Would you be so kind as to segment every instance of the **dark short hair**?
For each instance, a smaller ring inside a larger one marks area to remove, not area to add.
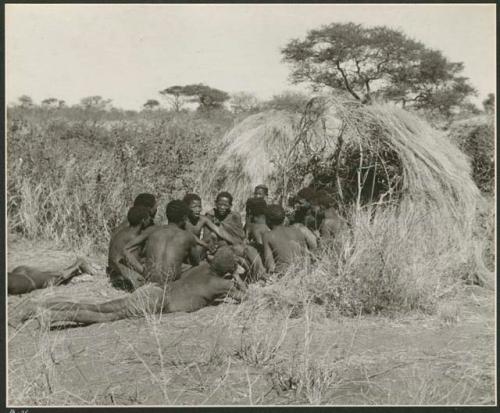
[[[218,194],[216,198],[216,202],[221,198],[227,198],[232,206],[233,198],[233,196],[228,192],[227,191],[223,191]]]
[[[128,211],[127,215],[127,219],[130,225],[132,226],[136,226],[140,224],[142,220],[149,217],[150,216],[150,212],[148,207],[140,205],[131,207]]]
[[[192,202],[196,200],[201,202],[201,200],[200,196],[194,193],[188,193],[184,196],[183,200],[186,204],[187,205],[189,206],[191,203]]]
[[[313,200],[316,194],[316,192],[313,188],[309,187],[304,187],[306,188],[302,188],[297,194],[297,197],[300,198],[304,199],[310,202]]]
[[[258,189],[260,189],[264,190],[266,197],[268,194],[268,187],[262,184],[258,185],[257,185],[254,190],[254,194]]]
[[[218,249],[214,256],[210,266],[220,277],[229,272],[233,272],[237,265],[236,257],[231,247],[227,246],[223,246]]]
[[[282,206],[277,204],[273,204],[266,207],[266,220],[269,225],[278,225],[282,224],[285,218],[285,212]]]
[[[246,205],[246,213],[249,214],[256,216],[263,215],[267,214],[266,213],[267,204],[265,200],[261,198],[256,197],[252,197],[247,200]]]
[[[182,221],[187,217],[189,213],[189,209],[187,205],[183,201],[179,200],[172,200],[167,204],[166,211],[166,215],[169,222],[178,223]]]
[[[156,199],[154,195],[149,193],[141,193],[135,198],[133,206],[144,206],[148,208],[150,208],[154,207],[156,203]]]

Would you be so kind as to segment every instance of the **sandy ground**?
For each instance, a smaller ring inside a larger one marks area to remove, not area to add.
[[[493,293],[470,285],[442,305],[436,315],[414,313],[389,317],[365,316],[354,318],[324,318],[320,308],[312,307],[306,316],[285,320],[277,314],[256,314],[255,318],[243,317],[238,311],[238,305],[226,303],[206,308],[191,314],[181,313],[81,327],[68,326],[49,330],[32,321],[16,331],[8,327],[8,405],[24,406],[43,405],[235,405],[332,404],[336,405],[425,404],[495,404],[495,310]],[[89,257],[99,270],[96,276],[83,275],[72,280],[68,285],[36,291],[25,296],[8,296],[9,313],[26,297],[41,299],[55,295],[80,300],[104,301],[125,294],[110,287],[104,272],[105,264],[103,257]],[[68,266],[76,257],[75,253],[55,250],[48,245],[10,238],[8,245],[8,270],[20,265],[36,265],[46,270]]]

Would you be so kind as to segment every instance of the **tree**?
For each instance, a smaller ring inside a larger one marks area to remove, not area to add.
[[[182,108],[185,102],[184,93],[183,94],[184,87],[176,85],[177,86],[172,86],[163,90],[159,92],[162,96],[168,100],[172,107],[175,112],[179,112]]]
[[[248,112],[257,108],[259,104],[258,99],[253,94],[245,92],[237,92],[239,93],[234,93],[231,97],[230,101],[230,105],[233,112],[237,114],[239,113]]]
[[[156,100],[154,99],[150,99],[146,101],[146,103],[142,106],[146,109],[151,110],[155,108],[159,107],[160,103]]]
[[[220,108],[225,101],[229,99],[229,95],[225,92],[202,84],[190,84],[192,85],[178,86],[173,86],[158,92],[162,95],[168,98],[174,111],[178,112],[186,102],[195,102],[199,103],[198,110],[208,110]]]
[[[48,98],[41,101],[42,105],[42,106],[48,108],[52,108],[56,107],[58,103],[58,99],[54,98]]]
[[[344,90],[356,99],[365,102],[370,102],[375,96],[401,103],[403,107],[414,106],[419,109],[435,109],[449,113],[451,108],[464,102],[467,97],[475,93],[467,78],[458,75],[463,71],[463,63],[449,62],[440,51],[432,50],[421,43],[407,37],[403,32],[382,26],[366,28],[361,25],[352,23],[334,23],[309,32],[304,40],[295,39],[289,42],[282,51],[284,61],[292,65],[291,79],[293,83],[310,82],[315,90],[325,86],[336,89]]]
[[[191,98],[190,101],[196,101],[199,103],[198,110],[205,111],[215,109],[222,108],[224,102],[230,98],[229,94],[225,92],[218,89],[212,88],[203,84],[193,84],[184,86],[183,90],[183,94]]]
[[[494,93],[489,93],[487,97],[482,103],[484,110],[487,113],[494,113],[495,105],[495,97]]]
[[[32,107],[34,104],[32,98],[26,95],[23,95],[18,98],[18,102],[19,101],[21,107],[26,108]]]
[[[92,109],[93,110],[106,110],[110,108],[110,105],[112,101],[111,99],[104,99],[100,96],[90,96],[81,99],[80,104],[84,109],[88,110]]]
[[[59,100],[58,103],[58,108],[62,108],[66,107],[66,102],[63,100]]]

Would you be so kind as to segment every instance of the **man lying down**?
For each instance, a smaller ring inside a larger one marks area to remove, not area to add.
[[[110,322],[122,319],[141,317],[147,314],[179,312],[192,312],[208,305],[219,297],[228,296],[238,301],[242,299],[246,290],[245,284],[239,282],[232,276],[237,270],[237,262],[235,254],[230,247],[222,247],[215,254],[210,263],[205,262],[184,272],[179,279],[163,286],[157,283],[149,283],[139,288],[132,293],[120,298],[97,304],[80,303],[63,300],[56,300],[39,303],[29,300],[17,307],[9,324],[16,327],[39,314],[39,310],[43,310],[49,323],[60,322],[75,322],[81,324],[86,324]]]

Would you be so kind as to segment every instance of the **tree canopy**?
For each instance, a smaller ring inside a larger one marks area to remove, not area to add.
[[[159,93],[169,99],[173,109],[176,111],[180,110],[185,102],[195,102],[199,103],[198,110],[208,110],[222,107],[223,103],[230,98],[229,94],[218,89],[212,88],[203,84],[189,84],[191,85],[179,86],[172,86],[161,91]]]
[[[87,109],[100,110],[104,110],[109,109],[110,106],[112,101],[111,99],[105,99],[100,96],[96,95],[97,96],[90,96],[83,98],[80,100],[80,104],[83,108]]]
[[[463,70],[463,63],[449,62],[440,51],[429,49],[425,45],[406,36],[403,32],[382,26],[367,28],[361,25],[352,23],[334,23],[309,32],[304,40],[293,39],[282,50],[283,60],[292,66],[291,80],[295,83],[309,82],[315,90],[325,87],[344,90],[356,99],[367,102],[376,96],[420,109],[438,110],[449,114],[452,107],[463,103],[467,97],[475,93],[467,78],[459,75]]]
[[[149,110],[159,107],[160,103],[159,104],[158,100],[153,99],[149,99],[144,103],[143,107],[146,109],[151,109]]]

